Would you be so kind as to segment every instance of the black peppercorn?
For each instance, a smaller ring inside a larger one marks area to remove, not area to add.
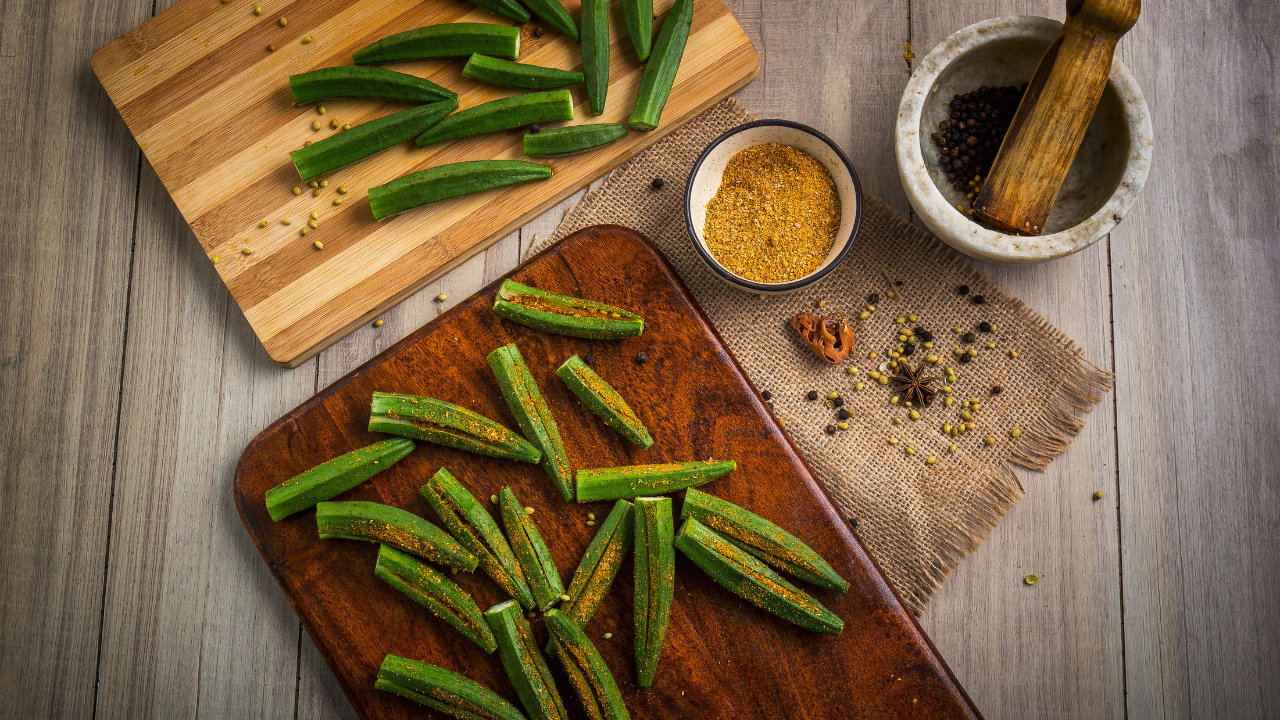
[[[858,527],[858,520],[855,518],[851,518],[849,521],[852,527],[855,529]]]
[[[595,356],[591,353],[587,353],[583,358],[586,364],[590,365],[594,364],[595,360]]]
[[[962,335],[961,339],[966,343],[972,343],[976,341],[976,335],[971,332],[967,332]]]
[[[545,34],[543,28],[539,27],[535,27],[532,34],[536,37],[541,37]]]
[[[540,132],[540,128],[539,124],[535,123],[531,123],[528,127],[528,131],[531,133],[536,133]]]
[[[658,177],[651,180],[651,188],[656,191],[661,190],[664,186],[664,182],[662,178]]]
[[[771,399],[772,395],[770,391],[766,390],[761,392],[761,396],[763,400],[767,401]]]
[[[911,344],[907,344],[903,346],[901,353],[904,356],[909,356],[913,354],[915,350],[915,346]]]
[[[639,363],[643,363],[647,361],[648,357],[647,352],[642,351],[636,355],[636,361]]]
[[[959,356],[958,360],[960,364],[967,364],[972,361],[972,357],[967,354]]]
[[[836,431],[836,426],[833,424],[828,424],[824,429],[828,435],[834,435]]]
[[[975,295],[972,299],[973,304],[980,305],[985,303],[985,297],[981,295]]]
[[[986,333],[991,332],[991,323],[984,321],[979,324],[979,331]]]
[[[878,303],[881,297],[876,293],[872,293],[867,296],[867,302],[873,305]]]
[[[970,291],[969,285],[960,285],[956,290],[958,294],[962,296],[967,295]]]
[[[837,413],[837,417],[842,420],[848,420],[851,416],[850,411],[845,408],[841,407]]]
[[[818,396],[817,390],[809,390],[805,398],[810,401],[816,401]]]
[[[834,407],[839,407],[843,406],[845,402],[842,397],[837,397],[831,401]]]
[[[924,342],[932,342],[934,339],[934,335],[928,330],[917,327],[914,334]]]
[[[1003,388],[999,385],[991,386],[990,393],[993,395],[998,395],[1003,392]]]
[[[903,281],[899,280],[894,280],[894,285],[897,286],[901,286],[903,285]]]

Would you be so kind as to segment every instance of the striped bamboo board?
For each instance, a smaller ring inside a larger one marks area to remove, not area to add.
[[[521,132],[496,133],[418,149],[410,142],[328,175],[318,195],[300,181],[288,152],[337,132],[330,122],[355,125],[407,107],[397,103],[352,99],[325,101],[327,114],[320,115],[316,104],[292,107],[288,75],[351,62],[352,52],[379,38],[424,25],[449,22],[513,23],[477,6],[453,0],[183,0],[95,53],[92,67],[168,191],[271,357],[285,366],[294,367],[752,80],[760,62],[751,42],[721,0],[696,0],[691,35],[658,131],[632,132],[623,140],[590,153],[549,161],[555,172],[550,180],[443,201],[378,222],[372,219],[366,189],[420,169],[463,160],[521,159]],[[583,86],[573,87],[576,122],[626,122],[642,75],[616,2],[611,10],[611,76],[605,115],[590,116]],[[520,92],[488,86],[461,75],[462,59],[396,63],[389,68],[425,77],[457,92],[464,108]],[[522,28],[520,63],[581,70],[579,47],[536,18]],[[655,0],[659,24],[673,0]],[[301,234],[314,210],[320,217],[317,228]],[[565,0],[565,7],[578,20],[579,0]]]

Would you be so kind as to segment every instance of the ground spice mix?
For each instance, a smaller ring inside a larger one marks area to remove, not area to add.
[[[710,253],[727,269],[748,280],[765,283],[783,283],[800,278],[816,269],[827,257],[840,224],[841,204],[834,182],[825,166],[808,153],[783,145],[772,143],[749,148],[735,155],[726,166],[720,188],[707,207],[704,235]]]

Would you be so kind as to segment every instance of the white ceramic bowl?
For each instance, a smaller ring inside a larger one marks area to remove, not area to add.
[[[896,126],[896,155],[900,178],[913,208],[934,234],[960,252],[987,261],[1009,264],[1041,262],[1069,255],[1093,244],[1121,221],[1140,193],[1150,168],[1153,142],[1150,115],[1140,88],[1121,60],[1115,58],[1104,94],[1045,226],[1045,234],[1034,237],[1007,235],[975,223],[956,209],[957,203],[969,206],[964,194],[953,189],[940,165],[940,152],[929,136],[949,113],[948,103],[955,94],[971,91],[981,86],[1019,86],[1031,78],[1045,50],[1063,27],[1059,21],[1034,16],[1010,16],[983,21],[960,30],[934,48],[914,72],[901,99]]]
[[[843,151],[823,133],[803,124],[780,120],[760,120],[741,125],[721,135],[704,150],[692,168],[686,188],[685,205],[686,222],[695,251],[716,276],[731,286],[756,294],[776,294],[793,292],[821,279],[836,268],[853,246],[861,220],[861,189],[856,173]],[[823,163],[830,173],[840,197],[842,218],[831,249],[823,263],[807,275],[786,283],[762,283],[746,279],[729,271],[716,260],[707,247],[703,233],[707,206],[719,189],[725,167],[736,154],[750,147],[767,143],[778,143],[804,151]]]

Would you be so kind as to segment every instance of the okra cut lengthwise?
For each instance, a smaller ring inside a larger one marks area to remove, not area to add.
[[[484,613],[497,641],[500,660],[528,715],[531,720],[567,720],[567,715],[548,666],[533,637],[532,631],[519,607],[511,600],[493,606]]]
[[[397,112],[382,118],[361,124],[289,153],[301,178],[305,181],[363,159],[417,136],[457,108],[458,102],[455,97]]]
[[[418,136],[414,142],[420,147],[481,134],[513,129],[533,124],[570,120],[574,118],[572,98],[568,90],[561,89],[541,92],[521,94],[476,105],[451,115]]]
[[[357,66],[343,66],[326,68],[290,76],[289,82],[294,102],[300,104],[331,98],[367,98],[428,104],[457,98],[457,94],[433,82],[416,76],[380,68]]]
[[[684,522],[674,541],[674,545],[713,579],[742,598],[780,618],[804,628],[833,635],[840,635],[845,624],[829,610],[805,593],[784,580],[760,560],[691,517]]]
[[[589,545],[572,578],[569,588],[566,592],[570,599],[562,603],[560,611],[580,626],[584,626],[592,616],[610,587],[634,541],[635,508],[632,503],[619,499]]]
[[[317,530],[320,538],[358,540],[381,543],[413,555],[469,572],[474,571],[479,561],[477,556],[460,545],[455,539],[432,523],[405,510],[380,503],[361,501],[321,502],[316,505]]]
[[[483,455],[536,463],[541,459],[541,452],[521,436],[497,423],[468,409],[437,399],[411,395],[373,392],[368,430],[421,440]]]
[[[277,521],[327,500],[351,489],[389,467],[412,452],[415,446],[411,439],[394,438],[375,443],[335,458],[290,479],[266,492],[265,499],[266,508],[273,520]]]
[[[676,0],[664,20],[642,74],[633,110],[628,123],[630,128],[641,131],[651,131],[658,127],[664,107],[669,97],[687,43],[693,16],[693,0]]]
[[[462,71],[463,75],[497,86],[540,90],[562,88],[581,83],[585,80],[582,73],[513,62],[508,60],[475,54],[470,57]]]
[[[736,469],[736,461],[692,461],[581,470],[577,471],[577,501],[582,502],[653,495],[663,495],[706,483]]]
[[[504,591],[527,609],[534,609],[535,600],[521,568],[510,546],[493,518],[466,488],[445,468],[441,468],[420,490],[451,534],[458,540],[460,544],[479,558],[479,567]]]
[[[460,720],[527,720],[521,712],[498,694],[461,675],[440,667],[393,655],[387,655],[378,672],[374,688],[395,694]]]
[[[531,590],[538,607],[544,611],[558,601],[564,593],[563,582],[549,550],[531,518],[510,487],[499,492],[500,510],[509,543],[518,563]]]
[[[529,287],[508,279],[500,287],[494,302],[494,312],[502,317],[549,333],[594,339],[619,339],[641,335],[644,328],[643,318],[622,308]]]
[[[557,369],[556,374],[581,401],[607,425],[642,449],[652,446],[654,441],[641,420],[616,391],[577,356],[573,355]]]
[[[489,160],[485,161],[467,161],[443,165],[409,174],[368,191],[371,210],[375,219],[380,220],[406,210],[446,199],[538,180],[551,179],[552,169],[548,166],[530,162],[510,160]]]
[[[546,624],[552,638],[556,653],[572,686],[591,720],[629,720],[629,715],[616,682],[608,667],[597,649],[579,626],[555,608],[546,613]]]
[[[496,643],[479,607],[470,596],[459,586],[439,571],[411,556],[384,544],[380,547],[375,572],[377,577],[425,607],[487,652],[492,653],[496,648]]]
[[[693,518],[774,568],[807,582],[843,593],[847,592],[849,585],[819,554],[797,538],[773,523],[732,503],[691,488],[685,496],[681,512],[681,518]]]
[[[667,497],[635,499],[635,559],[634,564],[635,584],[634,605],[635,651],[637,683],[640,687],[652,687],[669,622],[674,588],[674,531],[671,499]]]
[[[555,420],[516,344],[509,344],[493,350],[487,357],[508,407],[522,431],[542,452],[541,465],[566,501],[572,501],[574,497],[572,470]]]
[[[519,28],[485,23],[447,23],[423,27],[395,34],[371,43],[354,54],[354,65],[366,65],[380,63],[451,57],[468,57],[474,53],[513,59],[519,58],[520,40]]]

